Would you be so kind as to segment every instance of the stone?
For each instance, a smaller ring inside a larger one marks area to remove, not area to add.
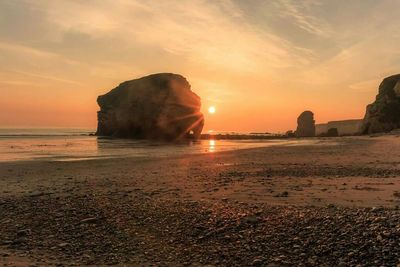
[[[259,219],[257,216],[247,216],[243,218],[242,217],[242,221],[245,223],[255,224],[256,223],[260,220]]]
[[[31,234],[31,230],[29,229],[22,229],[24,230],[20,230],[17,232],[17,236],[27,236]]]
[[[279,193],[273,196],[274,197],[280,197],[285,198],[289,196],[289,192],[285,191],[281,193]]]
[[[296,137],[314,137],[315,135],[315,125],[314,114],[310,111],[305,111],[300,114],[300,115],[297,120],[297,129],[295,133]]]
[[[172,141],[189,138],[199,139],[204,123],[204,115],[200,112],[201,102],[200,97],[193,92],[189,83],[183,76],[171,73],[159,73],[128,81],[122,83],[105,95],[99,96],[97,101],[100,107],[98,114],[98,126],[96,135],[101,136],[107,136],[121,138],[147,139],[168,140]]]
[[[369,134],[378,133],[389,132],[395,129],[400,128],[400,73],[386,78],[380,83],[378,94],[375,101],[367,106],[366,111],[361,128],[361,134]]]
[[[337,128],[332,128],[328,129],[326,136],[329,137],[335,137],[339,136],[339,133]]]
[[[44,192],[35,191],[30,193],[27,195],[30,197],[38,197],[46,195],[44,193]]]
[[[84,223],[88,224],[92,224],[97,222],[98,220],[98,218],[92,217],[91,218],[87,218],[80,221],[81,224],[86,224]]]
[[[70,243],[64,242],[66,243],[62,243],[58,244],[58,247],[63,248],[70,245],[68,244]]]
[[[258,258],[257,258],[255,259],[254,259],[251,265],[254,266],[262,266],[263,264],[263,263],[262,259]]]
[[[292,130],[288,130],[285,134],[286,137],[290,138],[295,137],[295,135],[293,131]]]

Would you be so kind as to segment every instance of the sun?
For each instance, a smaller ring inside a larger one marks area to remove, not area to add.
[[[208,108],[208,112],[211,114],[213,114],[217,111],[216,110],[215,106],[211,106]]]

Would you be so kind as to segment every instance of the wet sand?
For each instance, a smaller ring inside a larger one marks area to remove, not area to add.
[[[19,266],[34,265],[100,265],[221,266],[278,266],[287,265],[320,266],[378,265],[395,266],[400,262],[400,159],[400,138],[393,136],[375,137],[351,137],[319,139],[316,145],[282,145],[263,148],[165,158],[139,158],[111,159],[71,162],[50,162],[36,161],[0,163],[0,263]]]

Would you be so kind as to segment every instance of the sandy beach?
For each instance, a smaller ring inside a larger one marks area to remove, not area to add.
[[[76,161],[72,162],[38,161],[6,162],[0,163],[0,264],[7,266],[39,266],[48,265],[67,266],[92,265],[145,266],[397,266],[400,262],[400,137],[392,136],[321,138],[314,145],[284,144],[269,147],[191,155],[178,155],[166,158],[143,157]]]

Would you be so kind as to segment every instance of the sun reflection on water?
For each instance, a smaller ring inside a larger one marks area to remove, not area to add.
[[[214,140],[209,140],[209,152],[215,152],[216,148],[216,141]]]

